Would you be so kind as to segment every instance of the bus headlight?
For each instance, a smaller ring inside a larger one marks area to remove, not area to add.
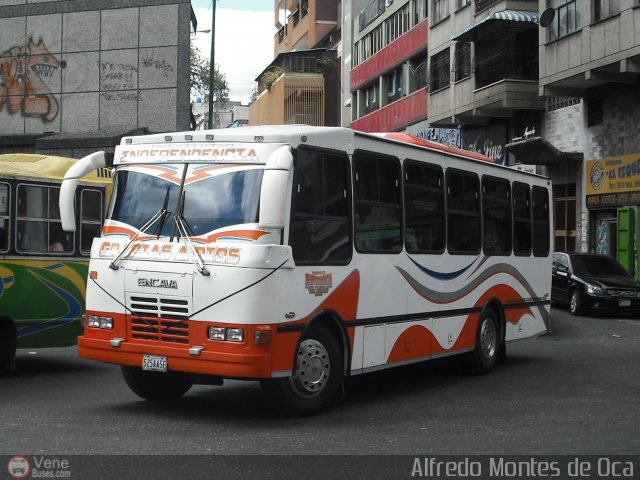
[[[226,339],[227,341],[238,342],[242,342],[244,337],[243,333],[243,329],[235,328],[228,328],[226,334]]]
[[[236,342],[243,342],[244,338],[244,334],[243,329],[239,328],[208,327],[208,336],[209,340],[225,341]]]
[[[209,327],[208,332],[208,338],[211,340],[217,340],[224,341],[225,339],[225,328],[217,327]]]
[[[91,315],[87,315],[87,321],[86,323],[87,327],[108,330],[113,330],[113,320],[111,317],[107,317]]]

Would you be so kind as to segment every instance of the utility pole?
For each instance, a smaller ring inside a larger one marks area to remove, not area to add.
[[[213,93],[214,89],[215,69],[215,63],[214,59],[215,55],[215,28],[216,6],[216,0],[212,0],[212,16],[211,39],[210,64],[209,94],[208,97],[209,106],[208,117],[208,129],[213,129]]]

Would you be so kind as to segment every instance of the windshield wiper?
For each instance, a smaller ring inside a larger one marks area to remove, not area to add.
[[[194,264],[203,276],[209,276],[210,272],[205,268],[203,260],[193,243],[185,226],[185,221],[183,216],[185,201],[186,203],[186,192],[183,191],[181,197],[179,205],[173,217],[174,221],[179,233],[179,236],[183,238],[188,247],[188,253],[189,259],[194,261]]]
[[[146,229],[153,225],[160,217],[164,217],[167,213],[166,207],[164,207],[157,211],[134,235],[120,252],[114,259],[109,266],[112,270],[119,270],[118,264],[121,259],[125,254],[129,248],[142,233],[146,233]]]
[[[167,189],[162,209],[162,215],[158,227],[156,240],[161,236],[167,217],[168,219],[169,213],[167,210],[170,192],[170,186],[167,186]]]

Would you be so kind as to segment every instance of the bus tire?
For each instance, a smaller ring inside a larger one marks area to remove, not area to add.
[[[476,333],[475,346],[471,356],[471,367],[474,374],[485,374],[492,370],[496,363],[500,354],[500,341],[498,317],[495,311],[490,308],[486,308],[482,313],[478,325]]]
[[[15,371],[15,359],[17,344],[17,335],[15,326],[12,321],[6,318],[0,318],[0,373],[10,373]]]
[[[189,390],[193,384],[192,380],[185,374],[174,372],[167,372],[167,373],[143,371],[142,369],[130,366],[122,366],[122,373],[125,381],[129,388],[138,396],[149,401],[168,401],[177,400]]]
[[[335,398],[340,390],[343,378],[343,361],[340,346],[335,336],[327,329],[321,326],[311,325],[302,334],[296,353],[293,377],[261,380],[261,386],[271,408],[281,414],[289,416],[299,416],[317,413],[328,407]]]

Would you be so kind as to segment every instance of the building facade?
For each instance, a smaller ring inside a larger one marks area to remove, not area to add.
[[[353,129],[367,132],[382,131],[403,131],[412,125],[425,120],[428,114],[427,72],[428,26],[427,16],[428,0],[370,0],[358,10],[359,4],[353,4],[352,9],[351,55],[350,59],[351,125]]]
[[[274,38],[274,59],[256,79],[258,83],[257,97],[250,106],[249,121],[250,125],[273,124],[301,124],[335,126],[341,125],[341,102],[340,79],[342,15],[342,3],[337,0],[274,0],[275,24],[278,30]]]
[[[125,1],[113,0],[90,0],[83,2],[60,0],[33,2],[25,0],[9,0],[0,3],[0,131],[8,150],[28,136],[34,140],[45,134],[90,137],[142,129],[158,132],[189,128],[189,39],[191,8],[189,0],[162,1],[158,0]]]

